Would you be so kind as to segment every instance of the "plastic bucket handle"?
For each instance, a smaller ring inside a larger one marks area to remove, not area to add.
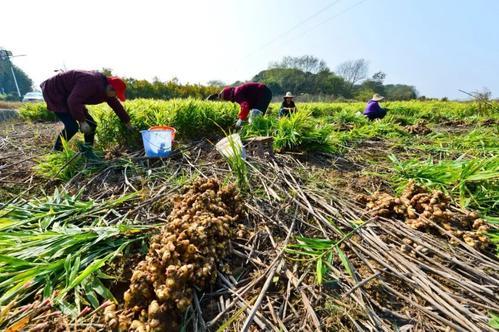
[[[165,126],[160,125],[156,126],[153,126],[148,129],[152,131],[161,130],[168,130],[172,131],[172,139],[174,139],[175,138],[176,130],[175,128],[169,126]]]

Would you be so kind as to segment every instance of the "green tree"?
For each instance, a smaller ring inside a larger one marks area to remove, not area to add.
[[[327,65],[324,60],[322,60],[310,55],[305,55],[298,57],[286,56],[280,61],[271,63],[269,66],[269,69],[277,68],[284,69],[297,69],[307,73],[317,74],[328,69]]]
[[[315,76],[316,81],[316,85],[314,91],[315,95],[316,94],[330,95],[334,97],[341,97],[350,98],[351,96],[349,92],[348,85],[346,81],[342,78],[329,70],[326,70],[319,73]]]
[[[143,98],[158,99],[189,98],[187,97],[202,99],[206,98],[208,95],[219,92],[219,88],[212,86],[204,86],[196,84],[180,84],[178,80],[174,80],[163,82],[156,78],[151,82],[144,80],[138,80],[131,78],[124,78],[127,88],[127,97],[130,99]]]
[[[359,91],[364,91],[369,90],[373,92],[373,93],[377,93],[381,95],[385,95],[385,87],[382,82],[377,80],[372,79],[368,79],[364,81],[359,85],[355,87],[355,95],[359,95]]]
[[[100,72],[106,76],[113,76],[112,70],[111,68],[107,68],[105,67],[101,69]]]
[[[384,72],[380,71],[373,74],[372,79],[372,80],[377,81],[383,83],[386,77],[386,74]]]
[[[15,65],[13,65],[9,58],[5,60],[0,60],[0,93],[7,95],[9,100],[15,100],[19,99],[17,93],[17,91],[11,70],[11,66],[13,66],[14,71],[21,94],[23,95],[31,91],[33,86],[33,82],[24,71]]]
[[[272,68],[270,69],[264,70],[254,76],[252,80],[258,82],[263,82],[270,88],[274,95],[281,95],[288,91],[298,91],[301,93],[308,92],[306,80],[307,80],[306,75],[303,71],[297,69],[287,68]]]
[[[323,95],[327,95],[335,97],[343,96],[344,97],[349,97],[347,94],[348,91],[346,82],[343,79],[326,69],[321,71],[316,74],[309,72],[305,72],[299,69],[293,68],[272,68],[262,71],[253,77],[253,81],[265,83],[270,88],[274,95],[282,95],[288,91],[298,94]]]
[[[414,86],[407,85],[401,84],[390,84],[384,86],[385,92],[385,97],[390,100],[408,100],[415,99],[418,97],[418,93]]]
[[[366,101],[366,102],[370,100],[375,92],[375,91],[370,88],[366,86],[357,90],[355,94],[355,99],[359,101]]]
[[[226,87],[224,86],[228,85],[224,82],[220,80],[211,80],[207,82],[207,85],[210,86],[220,88]]]

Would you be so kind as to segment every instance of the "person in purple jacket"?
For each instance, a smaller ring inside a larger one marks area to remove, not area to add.
[[[365,110],[363,114],[370,120],[381,119],[385,116],[387,112],[386,109],[381,108],[379,104],[380,101],[384,99],[384,97],[378,94],[374,94],[372,99],[368,102]]]
[[[49,111],[54,112],[58,119],[64,124],[64,128],[60,133],[57,138],[53,148],[56,152],[63,150],[62,139],[69,140],[80,130],[84,134],[85,144],[90,149],[94,142],[95,132],[97,125],[95,121],[89,113],[85,105],[93,105],[105,102],[109,105],[125,125],[128,129],[132,129],[129,116],[118,99],[125,102],[125,95],[126,85],[119,77],[106,77],[102,72],[72,70],[60,73],[44,81],[40,86]]]
[[[252,82],[248,82],[236,87],[225,87],[218,95],[218,99],[228,101],[235,102],[240,105],[239,119],[236,123],[236,127],[241,127],[243,123],[249,119],[250,123],[253,117],[265,114],[272,98],[272,92],[265,84]]]

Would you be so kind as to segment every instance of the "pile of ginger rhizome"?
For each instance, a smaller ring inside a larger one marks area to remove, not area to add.
[[[193,287],[204,288],[215,281],[217,267],[221,260],[229,252],[229,242],[236,228],[235,224],[241,217],[242,210],[238,190],[232,185],[222,188],[215,179],[203,179],[195,182],[182,194],[173,198],[173,209],[161,231],[151,239],[149,250],[144,260],[139,263],[134,270],[129,288],[124,295],[124,304],[120,306],[112,305],[105,309],[104,319],[109,329],[123,331],[177,331],[182,315],[192,303]]]
[[[447,239],[451,245],[458,245],[460,239],[475,250],[486,251],[490,243],[489,238],[486,234],[490,227],[485,220],[481,219],[476,212],[464,211],[459,210],[452,207],[450,198],[441,191],[437,190],[430,192],[418,185],[414,181],[410,181],[400,197],[395,197],[387,193],[381,192],[376,192],[371,195],[360,195],[357,199],[367,210],[373,216],[403,220],[407,225],[413,229],[434,234]]]

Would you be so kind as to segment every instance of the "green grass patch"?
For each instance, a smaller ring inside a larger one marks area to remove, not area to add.
[[[391,117],[395,121],[399,120],[402,125],[409,124],[413,124],[419,120],[426,120],[431,123],[437,123],[447,120],[471,120],[476,121],[481,119],[498,118],[498,113],[492,111],[486,114],[480,114],[477,103],[468,102],[430,101],[425,101],[411,100],[413,101],[382,102],[382,106],[388,109],[387,117]],[[366,107],[366,103],[360,102],[334,102],[330,103],[312,103],[298,104],[299,109],[310,111],[314,117],[332,116],[340,112],[346,112],[351,114],[362,113]],[[499,103],[493,102],[492,109],[499,110]]]
[[[431,134],[426,136],[418,137],[409,137],[404,140],[404,146],[411,147],[425,152],[434,153],[440,153],[447,156],[452,155],[456,155],[467,154],[473,156],[490,156],[499,154],[499,141],[497,138],[499,135],[499,129],[492,127],[477,127],[468,132],[463,133],[441,132]]]
[[[53,112],[48,111],[45,102],[39,103],[23,103],[19,109],[20,114],[23,119],[31,121],[48,121],[53,122],[57,121],[57,118]]]
[[[491,316],[489,322],[489,326],[497,330],[499,330],[499,315],[495,313],[491,313]]]
[[[290,255],[295,256],[298,260],[315,263],[315,270],[316,280],[318,284],[330,281],[325,279],[329,273],[333,264],[334,257],[337,256],[345,272],[353,278],[353,272],[350,261],[340,246],[342,242],[348,239],[355,233],[355,229],[347,234],[340,232],[343,237],[339,240],[335,240],[315,238],[301,237],[296,238],[297,242],[286,247],[285,252]]]

